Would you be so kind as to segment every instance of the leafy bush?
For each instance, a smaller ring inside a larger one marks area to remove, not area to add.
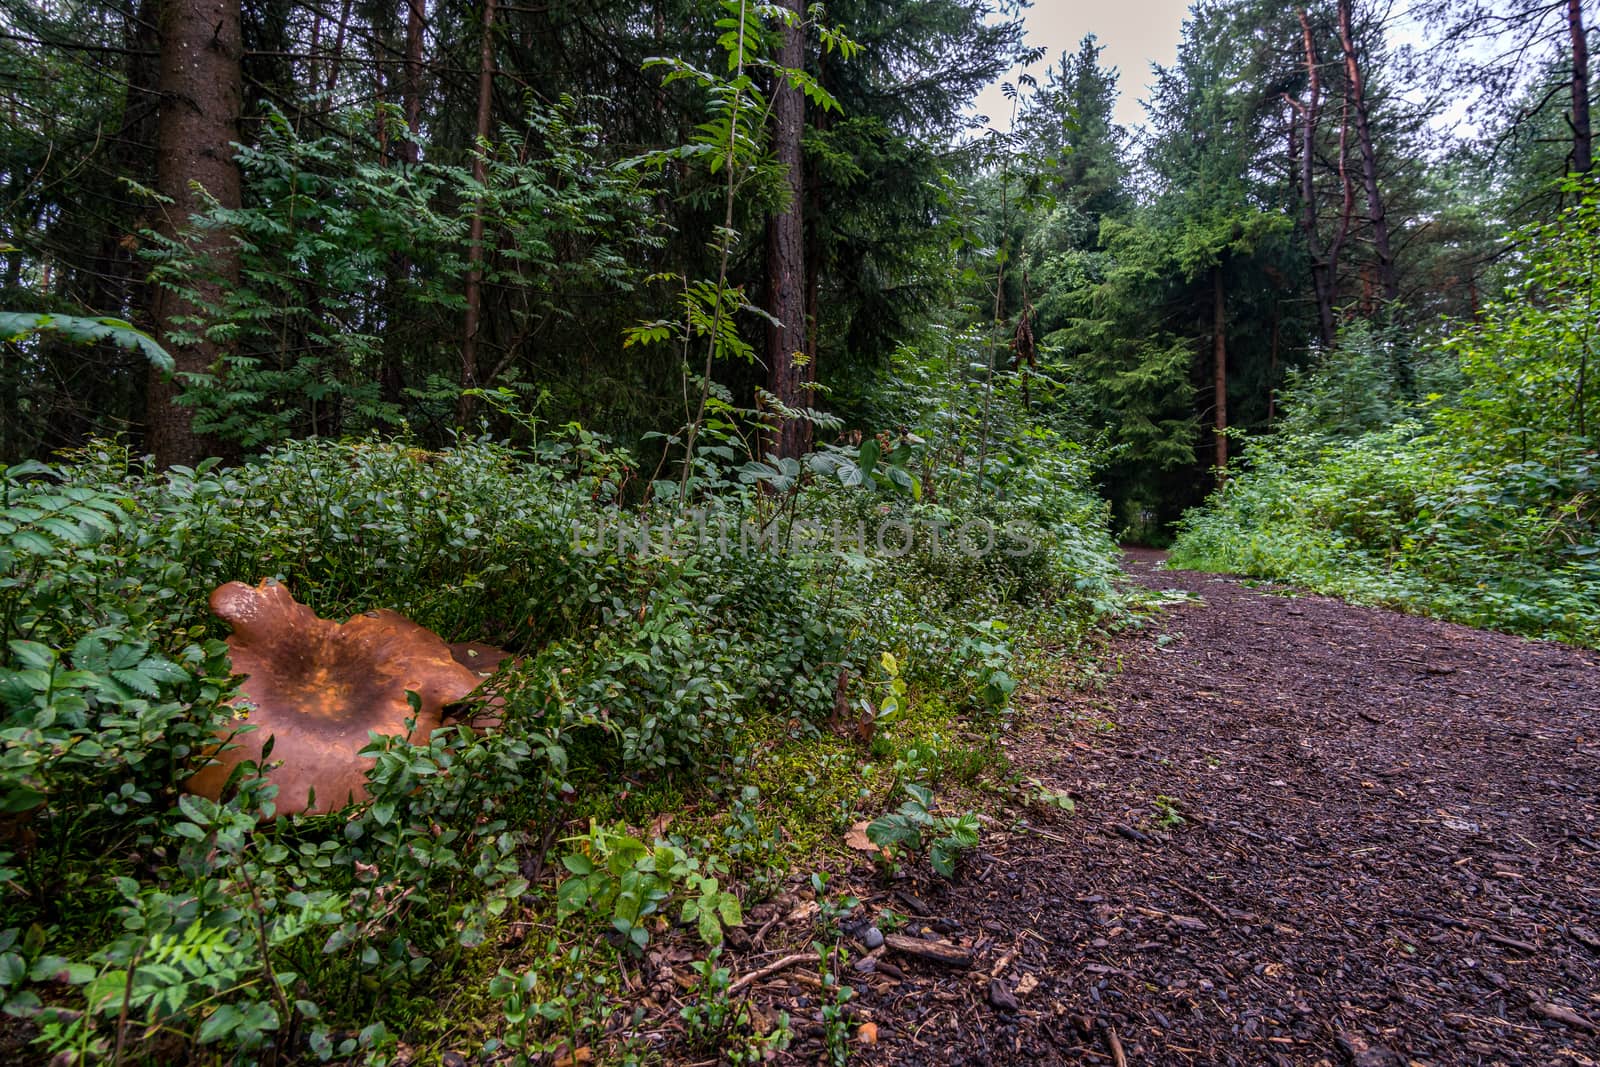
[[[1600,638],[1600,476],[1594,432],[1600,405],[1590,369],[1594,312],[1600,293],[1600,202],[1591,191],[1557,224],[1523,233],[1528,271],[1523,288],[1444,340],[1428,363],[1433,381],[1451,380],[1451,393],[1433,395],[1412,420],[1348,437],[1332,431],[1350,420],[1331,418],[1330,398],[1362,394],[1359,381],[1383,376],[1361,352],[1332,357],[1290,391],[1285,431],[1252,447],[1250,469],[1185,519],[1172,564],[1292,580],[1323,591],[1434,614],[1471,624],[1596,646]]]
[[[318,1056],[385,1058],[409,1015],[449,976],[465,973],[503,916],[538,899],[522,868],[547,830],[570,819],[574,802],[599,812],[631,782],[696,781],[738,766],[758,720],[798,734],[819,728],[833,710],[839,672],[864,676],[891,651],[907,679],[899,694],[992,715],[1015,687],[1017,641],[1038,626],[1082,633],[1105,596],[1110,545],[1085,504],[1041,532],[1038,551],[975,567],[921,547],[902,556],[726,550],[715,539],[675,538],[669,552],[624,538],[588,544],[587,534],[627,518],[659,528],[684,517],[664,504],[615,510],[633,463],[579,435],[543,445],[541,461],[486,441],[432,453],[399,441],[286,443],[243,467],[149,472],[114,445],[7,470],[0,484],[0,739],[0,888],[7,923],[0,935],[0,1001],[36,1022],[45,1048],[91,1060],[112,1056],[117,1042],[159,1057],[206,1050],[248,1061],[270,1046]],[[450,639],[488,639],[522,655],[493,682],[505,708],[502,728],[480,737],[463,728],[436,731],[425,747],[374,736],[370,802],[337,815],[270,821],[274,789],[248,774],[220,804],[181,793],[234,691],[221,625],[205,610],[208,592],[223,581],[271,576],[326,618],[391,606]],[[772,854],[749,793],[730,810],[726,834],[700,856],[674,841],[638,852],[633,833],[596,831],[582,883],[635,945],[652,897],[715,941],[741,908],[731,883]],[[788,543],[798,517],[892,512],[906,517],[935,505],[811,477],[800,481],[778,543]],[[701,496],[711,509],[775,519],[769,493],[725,478]],[[1039,504],[990,506],[998,521],[1038,515]],[[945,498],[939,514],[958,524],[976,515]]]
[[[471,217],[479,213],[504,247],[484,264],[484,284],[514,286],[523,297],[503,310],[506,326],[516,335],[541,334],[570,318],[569,304],[630,291],[642,274],[632,263],[662,244],[649,219],[650,201],[638,175],[611,165],[599,155],[596,128],[575,120],[578,103],[567,97],[551,107],[530,107],[523,129],[503,129],[487,153],[481,184],[468,168],[426,161],[401,168],[377,163],[351,165],[352,159],[382,157],[374,130],[406,126],[392,107],[330,112],[322,136],[302,139],[292,118],[269,108],[258,125],[259,142],[240,146],[238,160],[250,199],[239,209],[210,205],[178,239],[152,235],[152,279],[204,310],[170,340],[180,345],[203,333],[227,344],[222,365],[183,375],[184,403],[194,406],[196,429],[249,449],[307,434],[334,435],[446,418],[453,404],[456,368],[450,362],[400,357],[462,308],[461,282],[471,267],[462,254]],[[242,274],[217,307],[203,302],[193,286],[215,269],[195,241],[219,227],[237,236]],[[499,380],[515,380],[515,370],[506,367]]]
[[[870,823],[865,831],[868,839],[892,856],[900,849],[915,857],[926,849],[930,865],[935,872],[948,879],[954,877],[956,862],[962,852],[976,847],[980,841],[977,817],[971,812],[958,815],[933,815],[933,795],[926,787],[909,783],[904,787],[908,798],[896,811],[882,816]]]

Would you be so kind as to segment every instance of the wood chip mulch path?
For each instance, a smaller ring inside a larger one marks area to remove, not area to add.
[[[1036,821],[1039,833],[994,827],[953,886],[929,880],[889,888],[866,872],[855,881],[870,913],[889,907],[913,920],[899,933],[969,957],[966,967],[880,947],[849,976],[857,989],[852,1030],[869,1021],[876,1040],[851,1039],[853,1064],[1306,1064],[1310,1065],[1600,1064],[1600,655],[1316,597],[1268,595],[1229,578],[1162,571],[1157,554],[1135,553],[1128,564],[1135,581],[1197,596],[1107,652],[1123,662],[1102,688],[1053,695],[1032,711],[1041,728],[1009,750],[1019,770],[1078,798],[1076,814]],[[815,1028],[785,1058],[816,1062]],[[783,999],[780,988],[756,991],[757,1002]]]

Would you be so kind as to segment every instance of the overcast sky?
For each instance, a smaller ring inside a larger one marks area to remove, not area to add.
[[[1046,49],[1047,59],[1028,70],[1042,80],[1045,68],[1056,63],[1063,51],[1074,51],[1087,33],[1094,33],[1103,47],[1101,63],[1119,69],[1121,94],[1116,107],[1116,119],[1127,126],[1144,122],[1145,114],[1141,101],[1147,96],[1151,63],[1173,64],[1190,0],[1038,0],[1025,14],[1029,45]],[[998,83],[979,95],[975,110],[990,117],[992,124],[1008,128],[1012,105],[1004,98]],[[1001,80],[1014,82],[1021,69],[1006,74]]]

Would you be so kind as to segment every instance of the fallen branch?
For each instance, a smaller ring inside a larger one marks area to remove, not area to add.
[[[1127,1067],[1127,1059],[1122,1045],[1114,1027],[1107,1027],[1104,1032],[1106,1043],[1112,1056],[1115,1067]]]
[[[1218,907],[1198,892],[1177,882],[1168,880],[1167,885],[1190,897],[1203,906],[1220,920],[1226,923],[1230,921],[1230,917]]]
[[[890,949],[904,954],[926,959],[952,967],[969,968],[973,959],[968,951],[947,943],[933,942],[897,934],[886,934],[885,945]]]
[[[739,991],[753,983],[802,962],[814,961],[818,958],[815,951],[790,955],[742,976],[732,982],[727,990],[730,995]]]
[[[1596,1025],[1567,1006],[1559,1004],[1542,1002],[1535,1000],[1531,1005],[1534,1011],[1545,1018],[1572,1028],[1593,1032],[1597,1030]]]

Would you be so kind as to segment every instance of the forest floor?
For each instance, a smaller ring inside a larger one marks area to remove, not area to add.
[[[1306,595],[1271,595],[1229,578],[1161,570],[1159,553],[1130,554],[1132,581],[1191,594],[1150,629],[1115,639],[1101,658],[1121,664],[1094,684],[1036,696],[1009,753],[1017,771],[1076,798],[1077,807],[1026,830],[994,821],[952,885],[929,877],[886,884],[865,860],[828,890],[852,889],[880,928],[906,917],[898,933],[960,960],[940,964],[895,946],[852,945],[851,1062],[895,1065],[1051,1063],[1162,1064],[1595,1064],[1600,1051],[1600,655]],[[765,1013],[788,1010],[797,1025],[792,1062],[816,1062],[822,1042],[815,966],[783,969],[749,986]],[[791,895],[757,908],[746,929],[761,931],[727,962],[739,976],[806,947],[812,933],[805,903]]]

